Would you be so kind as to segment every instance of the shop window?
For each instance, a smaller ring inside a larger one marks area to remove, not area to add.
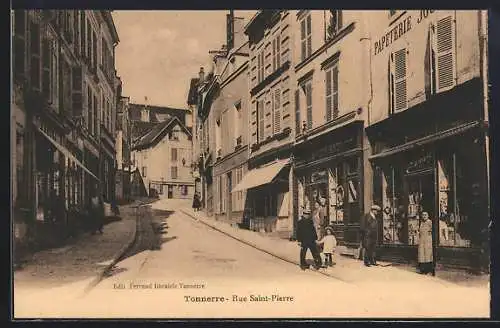
[[[406,216],[406,210],[403,197],[403,181],[401,169],[391,167],[381,172],[380,179],[382,179],[380,187],[381,194],[382,222],[382,242],[385,244],[407,244],[407,230],[408,222]]]
[[[449,15],[440,19],[435,23],[431,25],[431,43],[432,59],[431,68],[432,76],[431,80],[433,83],[431,86],[432,93],[436,93],[446,91],[454,87],[456,83],[456,56],[455,47],[456,23],[454,17]]]
[[[390,61],[389,84],[390,106],[391,114],[398,112],[407,108],[407,72],[408,68],[407,57],[408,53],[406,47],[395,52],[390,54]]]

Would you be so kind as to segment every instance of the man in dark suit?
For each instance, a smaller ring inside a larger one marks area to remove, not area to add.
[[[306,254],[308,249],[310,250],[315,262],[315,268],[318,269],[322,266],[322,260],[316,242],[318,237],[311,217],[311,213],[310,209],[303,209],[303,215],[297,224],[297,240],[301,248],[300,253],[300,267],[304,270],[310,267],[306,262]]]
[[[365,266],[376,265],[375,254],[375,250],[378,240],[378,227],[377,216],[381,209],[378,205],[372,205],[369,213],[365,214],[362,219],[360,226],[361,233],[362,243],[364,254],[364,262]]]

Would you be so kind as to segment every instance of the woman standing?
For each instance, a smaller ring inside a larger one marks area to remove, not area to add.
[[[435,270],[433,260],[432,230],[432,221],[429,217],[429,214],[426,212],[422,212],[422,219],[419,230],[418,257],[418,267],[419,273],[424,274],[432,273],[432,275],[435,275]]]

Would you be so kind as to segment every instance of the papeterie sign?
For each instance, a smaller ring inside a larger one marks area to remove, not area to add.
[[[433,10],[420,10],[417,19],[415,20],[412,15],[409,15],[403,19],[398,23],[393,25],[391,29],[382,36],[379,40],[374,43],[374,55],[378,54],[412,29],[414,23],[419,24],[435,11]]]

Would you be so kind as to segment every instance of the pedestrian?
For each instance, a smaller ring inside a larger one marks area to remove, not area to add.
[[[365,266],[377,265],[375,257],[375,250],[378,240],[378,228],[377,215],[381,210],[380,206],[376,205],[371,205],[370,212],[364,215],[361,221],[360,230],[361,230],[362,246],[364,255],[363,258]]]
[[[435,275],[435,270],[433,261],[432,230],[432,221],[429,216],[428,212],[422,212],[421,216],[421,220],[420,227],[418,232],[419,236],[418,245],[418,273],[425,274],[432,273],[432,275]]]
[[[315,201],[314,204],[314,208],[312,216],[313,221],[316,231],[318,239],[322,238],[324,234],[323,226],[324,222],[323,223],[323,218],[321,215],[321,206],[319,202]]]
[[[335,252],[337,244],[337,242],[334,233],[333,235],[333,230],[331,227],[327,227],[325,230],[326,235],[318,242],[323,245],[323,252],[325,259],[325,267],[328,266],[332,266],[336,263],[333,262],[333,256]]]
[[[309,266],[306,261],[306,256],[307,250],[310,250],[314,260],[316,269],[320,268],[322,264],[321,256],[320,255],[317,244],[317,234],[313,222],[311,218],[311,210],[307,208],[303,210],[303,214],[301,218],[297,224],[297,240],[301,248],[300,253],[300,266],[302,270],[309,268]]]
[[[194,211],[199,211],[201,203],[200,201],[200,197],[198,192],[195,192],[193,199],[192,208],[193,206]]]
[[[92,234],[95,234],[96,232],[103,233],[104,217],[104,205],[102,196],[100,197],[96,195],[92,197],[91,202],[91,213],[93,224],[92,230]]]

